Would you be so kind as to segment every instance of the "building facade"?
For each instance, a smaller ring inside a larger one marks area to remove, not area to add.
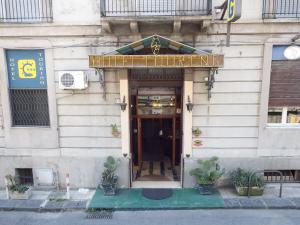
[[[189,187],[193,185],[193,180],[188,171],[195,166],[197,160],[215,156],[219,157],[221,167],[229,171],[237,166],[254,170],[284,170],[290,179],[299,180],[300,160],[300,88],[300,61],[286,59],[286,47],[300,45],[300,0],[261,0],[243,1],[241,19],[231,24],[230,47],[226,47],[227,20],[221,20],[223,0],[201,0],[197,1],[169,0],[134,1],[126,0],[64,0],[20,0],[10,1],[2,0],[0,4],[0,119],[0,177],[10,174],[19,175],[24,180],[36,186],[65,186],[65,174],[70,174],[71,187],[95,187],[99,184],[104,160],[111,155],[121,160],[118,172],[121,187],[139,187],[152,186]],[[0,186],[4,186],[4,179],[0,179]]]

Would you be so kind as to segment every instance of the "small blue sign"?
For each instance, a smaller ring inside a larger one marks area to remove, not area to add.
[[[47,89],[47,82],[45,61],[44,50],[7,50],[6,53],[7,66],[8,70],[9,86],[10,89]]]
[[[284,55],[284,53],[285,49],[289,46],[285,45],[276,45],[278,46],[273,46],[272,56],[272,60],[287,60]]]

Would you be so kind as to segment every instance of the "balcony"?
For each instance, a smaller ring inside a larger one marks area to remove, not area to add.
[[[52,9],[52,0],[0,0],[0,23],[43,23],[52,22],[53,18]]]
[[[268,19],[287,18],[300,18],[300,0],[263,0],[263,19]]]
[[[208,24],[211,20],[212,5],[211,0],[100,0],[101,20],[105,31],[110,32],[114,32],[113,26],[120,29],[120,25],[127,26],[124,31],[130,30],[133,33],[138,33],[143,30],[143,26],[146,24],[151,24],[150,29],[154,29],[158,26],[165,31],[178,32],[186,27],[186,25],[195,26],[189,30],[198,31],[200,30]],[[169,23],[172,31],[167,27],[162,27]],[[156,33],[154,30],[152,33]]]
[[[136,17],[157,16],[200,16],[207,15],[211,14],[211,0],[100,0],[101,15],[109,17],[121,17],[132,16]]]

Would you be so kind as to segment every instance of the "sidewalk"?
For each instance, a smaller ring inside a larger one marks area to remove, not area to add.
[[[9,211],[13,210],[18,211],[26,211],[49,212],[65,211],[76,210],[86,210],[88,202],[94,194],[95,190],[88,190],[88,192],[84,193],[77,190],[70,190],[70,199],[66,198],[66,191],[48,190],[34,190],[30,199],[26,200],[11,200],[6,199],[6,194],[4,190],[0,190],[0,211]]]
[[[34,190],[32,196],[29,200],[7,200],[5,191],[0,189],[0,211],[9,211],[13,210],[18,211],[54,212],[62,211],[85,210],[89,207],[90,201],[95,194],[95,190],[89,190],[86,193],[75,190],[70,190],[70,199],[66,199],[66,195],[65,191],[47,190]],[[222,208],[227,209],[300,209],[300,184],[283,184],[283,189],[282,198],[279,198],[279,184],[267,184],[264,195],[260,197],[244,197],[238,196],[233,188],[223,188],[219,189],[221,199],[224,203]],[[202,205],[200,209],[211,209],[214,207]],[[155,204],[159,204],[159,202],[154,202]],[[220,206],[216,207],[220,209]]]
[[[300,209],[300,183],[293,184],[283,184],[282,197],[283,198],[279,198],[279,190],[280,184],[267,184],[263,196],[251,196],[250,198],[246,197],[238,196],[234,189],[228,188],[219,189],[221,195],[224,201],[225,208],[232,209]]]

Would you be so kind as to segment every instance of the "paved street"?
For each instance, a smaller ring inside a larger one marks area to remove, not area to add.
[[[0,224],[3,225],[81,225],[87,224],[92,225],[94,224],[109,225],[119,224],[120,225],[141,225],[139,224],[148,225],[158,224],[163,225],[180,225],[187,225],[185,224],[194,225],[206,224],[213,225],[251,225],[255,224],[260,225],[299,225],[300,219],[300,214],[298,210],[197,210],[193,211],[125,211],[115,212],[113,215],[113,219],[86,219],[86,212],[79,212],[51,213],[14,212],[0,212]]]

